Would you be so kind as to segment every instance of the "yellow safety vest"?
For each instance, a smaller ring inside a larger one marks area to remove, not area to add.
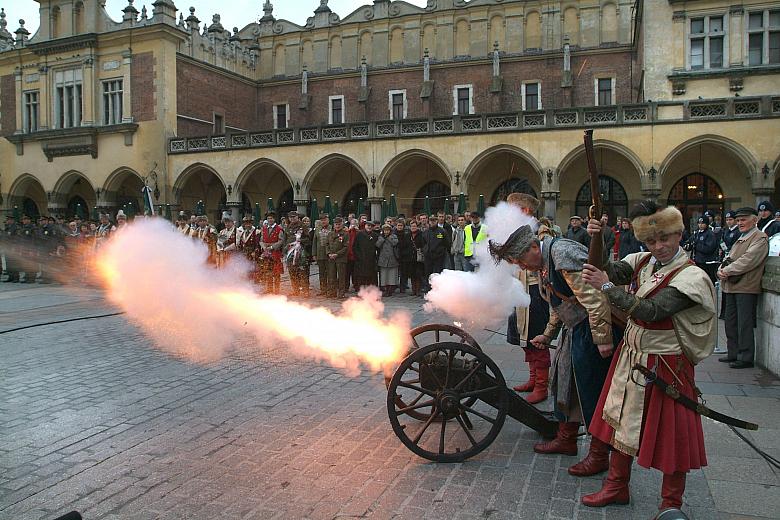
[[[464,255],[465,257],[469,257],[473,256],[474,252],[473,248],[475,242],[478,243],[483,241],[487,236],[487,229],[485,225],[481,224],[479,231],[477,235],[476,241],[473,240],[472,235],[472,225],[470,224],[465,226]]]

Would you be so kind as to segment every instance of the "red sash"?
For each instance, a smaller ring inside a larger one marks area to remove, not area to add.
[[[674,326],[671,316],[656,322],[647,322],[643,320],[636,319],[632,320],[639,326],[648,330],[673,330]],[[668,274],[660,283],[644,296],[644,298],[650,298],[663,288],[667,287],[674,277],[685,268],[695,264],[690,259],[688,262]],[[639,288],[638,279],[641,271],[649,262],[652,255],[648,255],[638,263],[634,271],[629,289],[630,294],[636,294]]]

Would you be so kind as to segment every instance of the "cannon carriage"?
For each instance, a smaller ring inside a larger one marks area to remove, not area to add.
[[[508,387],[498,366],[466,331],[452,325],[440,324],[427,324],[411,330],[412,346],[391,377],[387,378],[387,409],[393,431],[407,448],[422,457],[437,462],[461,462],[485,450],[498,436],[507,416],[521,422],[547,438],[555,437],[558,423],[526,401]]]

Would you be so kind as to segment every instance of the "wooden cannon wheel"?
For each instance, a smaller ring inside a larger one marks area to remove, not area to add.
[[[435,343],[439,343],[443,337],[445,341],[453,341],[457,340],[459,343],[466,344],[480,351],[481,348],[474,338],[464,330],[454,325],[444,324],[425,324],[414,328],[410,332],[412,343],[409,350],[410,353],[428,344],[424,342],[430,334],[428,333],[433,333],[433,338]],[[409,416],[418,420],[425,421],[429,418],[429,414],[424,413],[422,410],[414,409],[408,412]],[[389,388],[391,377],[386,375],[385,380],[386,387]],[[398,395],[399,402],[397,404],[401,407],[407,406]]]
[[[394,432],[409,449],[420,456],[436,462],[460,462],[486,449],[495,439],[504,423],[509,405],[505,380],[494,361],[480,350],[465,343],[441,342],[421,347],[413,351],[402,361],[389,383],[387,402],[388,414]],[[419,411],[425,419],[421,420],[412,414]],[[487,399],[491,405],[481,399]]]

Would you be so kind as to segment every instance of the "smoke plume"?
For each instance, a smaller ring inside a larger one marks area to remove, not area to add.
[[[167,222],[160,219],[137,221],[112,237],[111,242],[102,248],[98,260],[110,300],[125,310],[130,321],[141,327],[156,346],[173,354],[198,361],[214,360],[228,352],[238,339],[250,333],[259,348],[284,344],[297,355],[327,362],[354,375],[366,368],[375,371],[391,369],[406,353],[409,340],[410,315],[400,312],[383,319],[384,308],[378,289],[361,291],[358,297],[346,301],[338,312],[291,301],[283,296],[261,296],[246,278],[248,263],[238,258],[221,271],[206,264],[208,253],[203,244],[174,231]]]
[[[438,310],[443,311],[456,320],[480,327],[497,324],[505,321],[515,307],[527,307],[530,303],[530,299],[523,285],[517,278],[518,268],[505,262],[496,265],[489,254],[487,240],[475,245],[474,256],[480,267],[476,272],[467,272],[446,270],[439,274],[430,275],[431,290],[426,295],[425,311],[431,312]],[[535,220],[524,214],[516,207],[501,201],[497,206],[491,207],[486,211],[484,224],[487,228],[490,239],[500,243],[504,242],[514,230],[523,225],[535,225]]]

